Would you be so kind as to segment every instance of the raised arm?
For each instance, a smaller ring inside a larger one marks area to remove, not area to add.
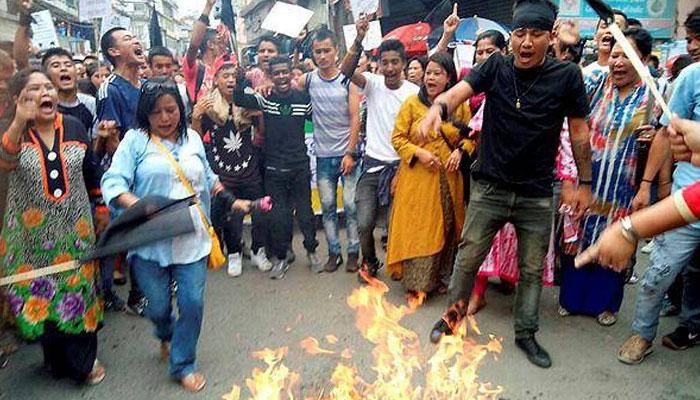
[[[449,43],[451,43],[454,38],[455,33],[459,25],[460,19],[458,15],[458,3],[453,4],[453,11],[446,19],[443,23],[443,33],[435,49],[436,52],[447,51]]]
[[[206,0],[205,6],[199,19],[195,22],[189,46],[186,52],[185,60],[191,68],[193,66],[200,46],[204,38],[207,29],[209,25],[209,16],[216,0]]]
[[[18,71],[29,66],[29,55],[28,53],[30,44],[30,25],[32,20],[31,13],[33,2],[32,0],[22,0],[19,18],[19,25],[15,34],[13,46],[13,55]]]
[[[357,36],[343,59],[341,66],[341,72],[351,80],[354,84],[363,89],[366,84],[366,78],[361,74],[356,72],[357,66],[363,49],[362,42],[366,35],[369,28],[369,22],[365,16],[361,16],[356,23]]]

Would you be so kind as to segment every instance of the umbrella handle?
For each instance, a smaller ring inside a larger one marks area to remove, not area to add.
[[[0,287],[28,280],[30,280],[45,276],[74,270],[80,268],[82,264],[76,260],[66,262],[18,274],[7,276],[0,279]]]

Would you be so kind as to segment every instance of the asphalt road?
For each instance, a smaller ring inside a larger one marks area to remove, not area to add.
[[[246,263],[243,276],[235,279],[227,277],[224,271],[210,272],[207,284],[205,320],[199,344],[198,361],[209,382],[206,389],[193,397],[167,378],[167,366],[158,359],[158,343],[151,335],[150,321],[125,314],[108,313],[105,327],[99,334],[99,357],[107,368],[107,377],[101,385],[89,388],[78,387],[65,380],[54,380],[42,371],[41,351],[38,345],[25,346],[12,356],[8,367],[0,371],[0,399],[188,399],[193,398],[218,399],[236,384],[243,386],[253,367],[261,367],[262,363],[250,358],[250,353],[261,348],[289,346],[288,367],[302,375],[302,392],[310,396],[326,386],[338,358],[306,355],[297,344],[307,336],[322,337],[331,333],[339,338],[338,347],[353,349],[353,362],[367,381],[372,379],[371,346],[354,327],[355,316],[344,300],[358,284],[355,276],[342,271],[332,274],[312,275],[307,268],[300,237],[295,235],[295,248],[298,258],[283,281],[272,281]],[[489,290],[488,295],[489,305],[477,317],[483,333],[492,333],[503,338],[503,352],[498,358],[488,357],[479,371],[481,379],[504,387],[503,399],[654,399],[683,400],[700,399],[700,347],[681,352],[673,352],[656,343],[654,353],[640,366],[626,366],[616,361],[616,352],[628,335],[636,288],[627,285],[625,301],[617,324],[608,328],[600,327],[591,317],[560,317],[556,314],[558,289],[545,288],[541,308],[541,329],[537,339],[550,351],[554,363],[552,369],[544,370],[531,366],[513,343],[511,304],[514,298]],[[404,320],[404,325],[419,332],[424,354],[431,354],[432,346],[427,339],[428,331],[445,306],[446,300],[442,297],[430,301]],[[391,281],[388,298],[396,304],[405,302],[401,285]],[[663,318],[659,330],[660,336],[675,329],[676,318]],[[646,267],[647,257],[641,256],[640,269]],[[324,242],[323,233],[319,230],[318,237]],[[250,394],[244,389],[244,399]],[[325,253],[325,242],[320,249]]]

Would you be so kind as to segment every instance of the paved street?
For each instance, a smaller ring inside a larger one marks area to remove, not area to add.
[[[199,347],[199,362],[208,379],[207,389],[195,396],[186,393],[168,379],[166,365],[158,360],[158,343],[151,335],[151,325],[147,320],[120,314],[108,314],[105,328],[100,333],[99,357],[108,369],[106,381],[94,388],[79,388],[66,381],[55,381],[41,370],[41,351],[38,345],[26,346],[12,356],[9,367],[0,371],[0,399],[186,399],[195,398],[218,399],[230,390],[234,383],[243,386],[253,367],[263,364],[249,357],[251,352],[266,347],[290,346],[286,365],[301,375],[303,393],[310,396],[326,386],[338,358],[306,355],[297,344],[307,336],[322,337],[331,333],[339,338],[338,348],[352,348],[353,361],[367,381],[372,379],[370,344],[364,340],[354,326],[355,317],[344,301],[357,284],[355,276],[341,272],[313,276],[307,269],[300,236],[296,235],[295,246],[298,260],[283,281],[272,281],[246,264],[243,277],[229,279],[224,271],[210,272],[207,290],[205,321]],[[635,286],[627,286],[626,299],[617,325],[603,329],[590,317],[557,317],[557,288],[546,289],[542,300],[540,341],[551,353],[554,363],[550,370],[542,370],[530,365],[513,343],[511,309],[512,297],[488,291],[489,306],[477,317],[482,331],[503,337],[503,352],[497,360],[489,356],[479,371],[482,380],[504,386],[503,399],[654,399],[683,400],[700,399],[700,348],[675,353],[657,344],[655,351],[641,366],[631,367],[620,364],[616,359],[617,349],[627,336],[635,292]],[[419,332],[425,355],[430,353],[432,346],[427,339],[428,331],[445,306],[445,297],[429,301],[414,314],[405,318],[404,325]],[[395,303],[405,302],[400,284],[391,281],[390,300]],[[675,328],[676,318],[662,319],[659,333],[664,334]],[[639,265],[646,266],[646,257],[642,257]],[[320,230],[317,237],[326,242]],[[320,249],[325,253],[325,242]]]

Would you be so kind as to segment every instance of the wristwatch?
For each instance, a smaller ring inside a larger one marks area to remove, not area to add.
[[[620,220],[622,234],[625,239],[632,244],[636,245],[639,241],[641,237],[632,224],[631,218],[628,216]]]
[[[345,151],[344,155],[352,157],[355,162],[359,157],[359,153],[356,151],[352,151],[348,150],[346,151]]]

